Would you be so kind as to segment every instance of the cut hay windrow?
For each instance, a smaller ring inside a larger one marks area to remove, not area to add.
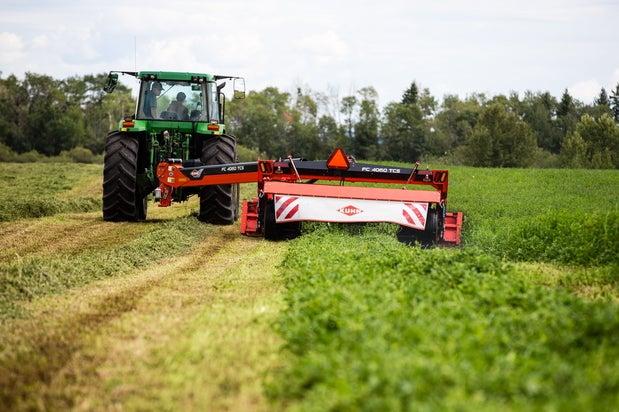
[[[58,293],[70,288],[85,284],[97,279],[118,275],[135,268],[150,265],[163,258],[168,257],[186,250],[214,227],[203,225],[194,227],[192,217],[185,217],[151,226],[149,230],[141,234],[137,238],[122,242],[112,247],[99,250],[89,250],[76,254],[59,254],[55,257],[45,256],[35,256],[17,257],[10,261],[0,262],[0,319],[18,314],[20,302],[27,301],[51,293]],[[117,226],[117,231],[122,228]]]

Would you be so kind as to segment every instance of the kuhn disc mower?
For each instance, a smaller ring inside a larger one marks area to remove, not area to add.
[[[447,212],[446,207],[448,184],[448,170],[420,170],[417,163],[413,168],[406,168],[359,163],[337,148],[326,161],[310,161],[290,157],[286,159],[212,165],[179,159],[168,159],[158,164],[156,174],[159,185],[154,194],[161,207],[171,206],[175,191],[215,185],[228,185],[256,182],[258,187],[258,197],[242,203],[241,233],[248,236],[263,236],[269,240],[289,239],[300,235],[300,222],[307,221],[348,223],[373,222],[387,222],[399,225],[398,240],[408,243],[459,245],[463,216],[461,212]],[[345,183],[373,183],[397,185],[401,188],[344,186]],[[407,185],[423,185],[435,190],[408,190]],[[318,184],[325,181],[338,182],[340,185]]]

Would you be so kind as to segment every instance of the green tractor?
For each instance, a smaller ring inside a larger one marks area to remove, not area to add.
[[[118,74],[132,75],[141,81],[135,113],[120,121],[118,129],[108,134],[105,149],[103,181],[103,219],[107,221],[138,221],[146,219],[147,197],[153,190],[156,198],[159,184],[156,175],[156,168],[159,162],[170,158],[210,165],[225,164],[236,162],[236,138],[224,132],[225,96],[221,91],[226,84],[221,80],[230,79],[234,82],[234,98],[243,98],[245,94],[244,78],[195,73],[142,71],[138,72],[114,72],[109,74],[104,90],[110,94],[118,83]],[[237,185],[226,185],[186,188],[174,192],[174,201],[184,201],[191,195],[198,194],[200,198],[199,219],[204,222],[223,225],[232,224],[238,217],[239,194]]]

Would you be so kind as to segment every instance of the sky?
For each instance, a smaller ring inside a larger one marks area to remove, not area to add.
[[[28,71],[63,77],[116,70],[157,70],[186,71],[245,76],[248,89],[258,90],[271,85],[290,92],[300,87],[344,96],[370,84],[377,90],[381,105],[398,99],[413,80],[430,89],[435,96],[481,92],[489,94],[547,90],[559,96],[565,88],[585,103],[590,103],[603,87],[613,90],[619,81],[619,0],[493,0],[471,1],[443,0],[367,0],[345,1],[331,0],[295,1],[266,0],[182,1],[59,1],[0,0],[0,70],[4,78],[11,73],[21,77]]]

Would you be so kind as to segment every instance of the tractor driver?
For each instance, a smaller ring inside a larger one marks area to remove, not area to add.
[[[157,118],[157,97],[161,94],[162,86],[160,82],[154,81],[151,87],[151,90],[146,92],[145,95],[143,109],[146,118]]]
[[[176,100],[171,102],[167,110],[167,111],[172,112],[177,114],[179,120],[189,120],[189,113],[188,108],[184,104],[185,99],[186,101],[186,96],[184,92],[179,92],[176,97]]]

